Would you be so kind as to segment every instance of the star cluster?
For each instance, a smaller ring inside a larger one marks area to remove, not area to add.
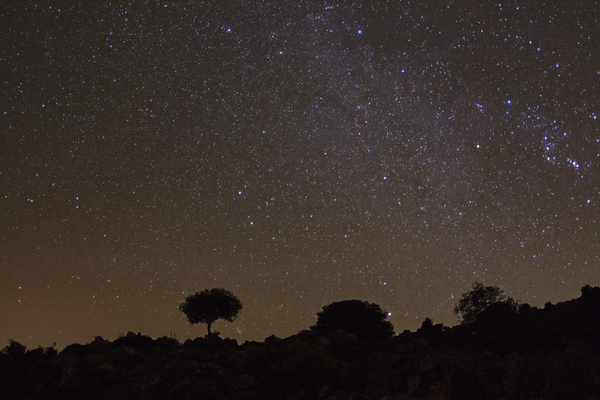
[[[203,328],[190,327],[176,307],[188,294],[210,287],[225,287],[239,297],[245,308],[236,322],[214,324],[221,334],[243,340],[261,340],[272,334],[284,337],[311,326],[320,307],[334,301],[356,298],[375,302],[390,313],[397,332],[418,328],[425,317],[451,325],[457,322],[451,308],[475,280],[500,285],[510,296],[535,305],[576,297],[581,286],[599,282],[600,130],[600,35],[597,2],[484,2],[466,1],[296,2],[240,1],[121,2],[91,4],[79,2],[2,4],[3,77],[0,152],[0,341],[12,338],[30,346],[90,341],[97,334],[111,339],[130,330],[156,336],[198,337]]]

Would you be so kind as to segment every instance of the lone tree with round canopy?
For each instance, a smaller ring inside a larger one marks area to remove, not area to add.
[[[499,310],[502,304],[516,313],[519,305],[514,299],[505,295],[503,290],[497,286],[486,286],[482,283],[474,282],[470,291],[463,293],[462,298],[455,306],[453,311],[460,318],[463,325],[469,325],[476,321],[478,317],[493,305],[492,309]]]
[[[379,305],[365,301],[357,300],[344,300],[346,301],[335,302],[325,306],[321,312],[317,313],[317,323],[311,327],[312,330],[321,331],[342,330],[348,333],[355,334],[360,340],[385,340],[391,338],[394,334],[394,328],[390,321],[386,320],[389,314],[381,309]]]
[[[206,323],[208,330],[208,337],[211,338],[211,324],[217,320],[222,319],[231,322],[236,319],[243,307],[239,299],[231,292],[223,288],[214,288],[201,291],[187,297],[184,302],[180,304],[178,308],[186,315],[189,322],[192,325],[199,323]]]

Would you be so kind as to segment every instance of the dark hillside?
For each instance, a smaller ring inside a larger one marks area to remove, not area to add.
[[[167,336],[156,339],[131,332],[111,342],[100,337],[85,345],[72,344],[59,353],[52,348],[28,350],[13,340],[0,354],[0,389],[6,399],[274,399],[600,399],[600,288],[583,288],[581,297],[539,309],[521,306],[518,312],[502,306],[490,307],[471,324],[446,327],[426,319],[419,330],[377,340],[334,329],[310,329],[284,339],[271,336],[260,342],[239,343],[233,339],[199,338],[181,343]]]

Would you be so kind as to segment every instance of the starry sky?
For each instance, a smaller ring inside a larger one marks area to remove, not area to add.
[[[475,280],[502,287],[510,297],[538,306],[577,297],[583,284],[600,285],[600,7],[596,1],[282,1],[216,1],[2,2],[0,16],[1,65],[0,210],[0,343],[12,338],[30,347],[90,342],[96,335],[112,340],[130,330],[154,337],[175,335],[179,340],[205,335],[205,325],[190,326],[177,306],[188,295],[213,286],[231,290],[245,306],[236,322],[217,321],[212,328],[240,341],[289,336],[314,324],[322,305],[346,299],[368,300],[388,311],[397,332],[417,329],[425,318],[455,326],[454,305]]]

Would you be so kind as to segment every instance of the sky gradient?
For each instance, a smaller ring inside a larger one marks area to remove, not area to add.
[[[205,335],[206,326],[190,326],[177,306],[189,293],[222,286],[239,297],[245,308],[234,323],[216,322],[212,329],[240,341],[289,336],[314,324],[322,305],[353,298],[375,302],[388,312],[397,333],[418,328],[426,317],[450,326],[458,323],[452,307],[475,280],[503,287],[508,295],[535,306],[577,297],[583,284],[600,285],[600,38],[599,7],[596,1],[406,1],[401,2],[239,1],[123,2],[15,2],[0,5],[2,57],[0,164],[0,344],[11,338],[31,347],[90,342],[96,335],[112,340],[130,330],[154,337],[174,335],[180,340]]]

